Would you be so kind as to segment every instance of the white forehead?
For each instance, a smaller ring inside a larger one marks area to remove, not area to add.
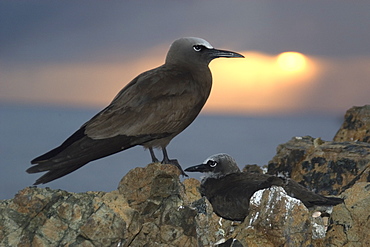
[[[213,49],[213,46],[207,41],[203,39],[195,37],[187,37],[183,39],[186,39],[194,45],[202,45],[209,49]]]
[[[220,154],[215,154],[207,158],[204,162],[205,165],[208,161],[212,160],[213,161],[218,161],[224,157],[227,157],[228,155],[224,153],[218,153]]]

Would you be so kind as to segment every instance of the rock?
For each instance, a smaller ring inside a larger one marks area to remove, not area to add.
[[[325,222],[313,218],[312,213],[298,200],[288,196],[282,188],[276,186],[256,192],[251,199],[250,213],[243,222],[234,222],[220,218],[214,213],[211,205],[205,197],[201,197],[198,190],[200,183],[194,179],[185,179],[182,184],[176,167],[151,164],[144,168],[135,168],[122,179],[118,190],[107,193],[101,192],[71,193],[64,191],[29,187],[19,192],[14,199],[0,201],[0,246],[216,246],[308,246],[314,243],[323,243],[325,235]],[[348,198],[359,192],[349,189],[345,192]],[[334,220],[331,225],[332,229],[343,223],[339,220]],[[140,195],[132,190],[135,188],[144,192]]]
[[[264,173],[262,168],[256,164],[252,164],[254,165],[245,165],[243,169],[242,170],[243,172],[252,173],[256,173],[260,174]]]
[[[321,238],[325,237],[325,227],[323,221],[315,221],[312,217],[312,212],[307,209],[302,202],[287,195],[281,187],[274,186],[270,188],[262,190],[256,192],[251,199],[250,213],[243,222],[235,222],[223,219],[212,213],[212,207],[205,196],[192,204],[199,210],[199,205],[204,205],[201,207],[202,213],[197,213],[197,230],[199,241],[198,246],[227,246],[233,241],[236,246],[309,246],[317,238]]]
[[[241,225],[241,226],[234,230],[236,234],[234,237],[243,243],[244,246],[307,246],[311,243],[314,228],[310,211],[298,200],[287,195],[281,187],[273,186],[270,188],[258,191],[251,197],[250,213]]]
[[[200,182],[194,179],[185,179],[182,183],[179,178],[179,170],[172,165],[150,164],[144,168],[135,168],[123,177],[116,191],[108,192],[96,192],[74,193],[46,188],[29,187],[22,190],[12,199],[0,201],[0,246],[92,246],[217,246],[251,247],[264,246],[312,246],[316,247],[333,246],[370,246],[370,210],[370,144],[367,136],[369,128],[368,106],[361,108],[351,108],[346,115],[346,121],[338,133],[334,142],[324,141],[319,138],[305,137],[296,137],[284,144],[279,145],[276,156],[269,162],[268,173],[292,178],[315,192],[325,195],[338,195],[344,199],[344,204],[326,208],[307,209],[302,202],[287,195],[283,188],[275,186],[268,189],[257,191],[252,197],[250,203],[250,213],[243,222],[234,222],[220,218],[215,214],[209,201],[199,193]],[[244,168],[251,172],[261,172],[260,168],[254,164]]]
[[[368,168],[370,163],[370,143],[358,142],[331,142],[319,140],[308,136],[303,137],[295,137],[286,143],[278,146],[277,153],[268,164],[268,174],[281,175],[289,177],[315,192],[324,195],[339,195],[344,188],[354,180],[359,181],[369,181],[370,177],[368,172]]]
[[[353,107],[346,112],[344,122],[334,137],[334,141],[340,142],[349,141],[353,141],[370,142],[370,105],[366,105],[361,107]]]
[[[175,166],[169,165],[164,165],[157,163],[153,163],[144,168],[138,167],[130,171],[127,175],[123,177],[118,186],[118,190],[127,200],[130,206],[136,209],[140,210],[154,203],[159,204],[155,201],[172,196],[179,196],[180,190],[182,186],[179,182],[180,171]]]
[[[28,187],[19,192],[13,200],[6,200],[1,202],[0,207],[0,230],[1,228],[0,243],[1,246],[62,246],[66,245],[105,246],[121,243],[126,236],[126,222],[120,217],[110,208],[99,199],[106,193],[83,193],[79,194],[58,190],[44,189],[33,187]]]
[[[179,174],[176,167],[157,164],[151,164],[144,168],[136,168],[129,172],[121,181],[118,190],[107,193],[101,192],[71,193],[60,190],[43,189],[34,187],[26,188],[18,193],[14,199],[0,202],[0,246],[161,246],[256,246],[260,243],[264,243],[270,246],[287,242],[292,246],[298,243],[307,243],[311,240],[313,226],[310,217],[310,213],[301,202],[286,195],[282,188],[270,189],[255,196],[251,213],[244,222],[234,222],[222,219],[214,213],[211,205],[205,197],[201,197],[198,190],[200,182],[194,179],[185,179],[182,184],[179,179]],[[136,192],[143,191],[142,195]]]
[[[118,187],[118,191],[125,197],[130,207],[139,212],[139,220],[142,224],[139,231],[129,245],[136,246],[143,246],[150,243],[150,246],[196,246],[197,241],[195,216],[197,212],[184,204],[184,186],[179,179],[180,172],[177,167],[170,165],[164,165],[157,163],[153,163],[144,168],[136,168],[130,171],[121,181]]]
[[[236,239],[231,238],[226,241],[220,244],[216,245],[218,247],[243,247],[242,243]]]
[[[335,207],[331,216],[331,224],[324,242],[328,246],[343,246],[347,247],[351,246],[370,246],[370,212],[369,208],[370,202],[370,183],[358,182],[351,188],[347,190],[342,194],[345,199],[345,203]]]
[[[190,179],[185,179],[183,182],[183,184],[185,188],[184,192],[185,192],[184,196],[184,200],[187,204],[191,204],[193,202],[198,200],[202,198],[201,194],[199,193],[200,181],[196,179],[192,178],[188,178]]]
[[[184,185],[180,182],[178,169],[172,165],[151,164],[144,168],[137,168],[132,170],[122,179],[118,190],[107,193],[101,192],[71,193],[60,190],[43,189],[34,187],[27,188],[19,192],[13,200],[0,201],[0,246],[143,246],[149,243],[152,246],[197,246],[196,222],[195,217],[197,212],[184,204],[182,197],[186,198],[184,191]]]

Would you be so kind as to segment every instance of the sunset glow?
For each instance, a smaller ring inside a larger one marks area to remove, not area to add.
[[[304,55],[300,53],[296,52],[285,52],[278,55],[277,60],[277,62],[281,69],[294,72],[301,71],[305,69],[306,65],[306,59]]]
[[[309,96],[312,89],[315,85],[320,72],[318,62],[314,59],[299,53],[287,52],[276,56],[255,52],[242,52],[244,59],[216,59],[211,62],[210,67],[213,77],[213,85],[211,94],[204,108],[204,112],[225,113],[241,113],[268,114],[283,111],[294,111],[307,102],[304,98]],[[22,74],[10,68],[3,73],[4,79],[20,81],[27,81],[28,85],[36,85],[22,91],[15,86],[10,87],[5,97],[13,98],[17,97],[20,101],[82,106],[105,107],[121,89],[137,75],[144,71],[161,65],[164,59],[163,55],[166,47],[157,47],[145,55],[127,63],[90,63],[58,64],[22,69]]]
[[[313,60],[302,54],[290,52],[281,54],[277,56],[273,56],[256,52],[244,52],[245,59],[219,59],[212,62],[210,66],[213,74],[214,80],[213,88],[211,96],[206,106],[206,110],[213,111],[251,112],[266,113],[270,113],[283,108],[288,111],[293,110],[300,102],[299,98],[313,85],[315,79],[318,74],[318,69]]]

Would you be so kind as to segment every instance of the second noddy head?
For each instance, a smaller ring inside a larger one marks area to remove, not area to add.
[[[212,205],[214,212],[218,215],[226,219],[235,220],[243,220],[249,213],[249,208],[250,200],[254,193],[259,190],[268,188],[272,186],[279,186],[283,188],[289,196],[293,197],[301,201],[307,207],[311,207],[316,205],[325,206],[329,206],[336,205],[343,202],[343,199],[339,198],[324,197],[309,190],[293,180],[278,177],[273,175],[243,172],[240,171],[234,159],[230,156],[226,154],[217,154],[209,157],[206,161],[199,165],[190,167],[184,170],[190,172],[199,172],[208,173],[202,181],[199,192],[207,198]]]
[[[209,157],[201,164],[187,168],[185,171],[190,172],[197,172],[206,173],[210,177],[219,177],[234,173],[238,173],[241,171],[240,170],[234,158],[229,155],[224,153],[219,153],[221,154],[216,154]]]
[[[202,65],[208,65],[210,61],[216,58],[224,57],[229,58],[243,58],[244,56],[238,53],[230,51],[215,49],[210,43],[203,39],[194,37],[184,37],[186,38],[181,38],[173,42],[167,54],[166,59],[166,64],[176,64],[177,66],[183,64],[186,66],[193,65],[197,66]]]

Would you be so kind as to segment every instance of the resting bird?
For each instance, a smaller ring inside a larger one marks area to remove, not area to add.
[[[174,164],[183,172],[177,160],[168,158],[166,147],[172,139],[190,125],[197,116],[206,102],[212,86],[212,75],[208,66],[211,60],[221,57],[244,57],[234,52],[214,49],[206,40],[200,38],[188,37],[178,39],[172,43],[166,57],[165,63],[161,66],[140,74],[122,89],[108,106],[84,124],[73,134],[58,147],[32,160],[33,166],[27,169],[28,173],[48,172],[35,181],[35,185],[49,182],[72,172],[90,162],[141,144],[149,150],[153,162],[158,162],[152,148],[161,148],[163,152],[163,158],[162,163]]]
[[[296,182],[290,179],[286,179],[271,175],[266,174],[250,173],[240,172],[235,160],[230,156],[226,154],[216,154],[208,158],[203,164],[187,168],[185,171],[190,172],[197,172],[208,173],[202,180],[200,190],[201,194],[207,198],[211,204],[216,214],[225,219],[243,221],[249,212],[249,207],[250,199],[255,192],[262,189],[268,188],[274,185],[283,187],[287,194],[300,200],[307,207],[311,207],[315,205],[322,206],[329,206],[338,204],[343,202],[342,198],[325,197],[310,191]]]

